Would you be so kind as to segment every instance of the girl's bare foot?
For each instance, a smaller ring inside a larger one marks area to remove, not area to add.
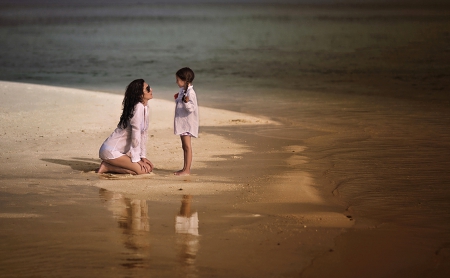
[[[180,170],[176,172],[175,171],[174,175],[181,176],[185,176],[190,175],[190,171],[182,170]]]

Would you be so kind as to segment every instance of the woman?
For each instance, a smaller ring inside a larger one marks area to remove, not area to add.
[[[117,127],[114,131],[103,143],[99,151],[99,157],[103,160],[97,173],[104,173],[108,172],[124,174],[131,174],[135,175],[144,174],[151,172],[153,168],[153,164],[146,158],[146,153],[147,131],[149,123],[148,108],[147,106],[148,100],[153,99],[152,90],[148,84],[142,79],[133,80],[127,87],[123,101],[123,111]]]

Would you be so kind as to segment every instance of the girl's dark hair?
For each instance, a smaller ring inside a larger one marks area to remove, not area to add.
[[[176,76],[181,80],[185,82],[184,89],[186,93],[189,83],[192,83],[195,77],[193,70],[187,67],[183,67],[185,68],[182,68],[176,72]]]
[[[124,129],[128,126],[129,120],[133,117],[134,113],[134,106],[142,100],[143,93],[144,79],[136,79],[127,86],[122,104],[123,106],[123,110],[118,126]]]

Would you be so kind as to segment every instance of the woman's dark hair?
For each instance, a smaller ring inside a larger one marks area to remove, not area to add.
[[[193,70],[187,67],[183,67],[185,68],[182,68],[176,72],[176,76],[181,80],[185,82],[184,89],[186,93],[189,83],[192,83],[195,77]]]
[[[125,129],[128,125],[129,120],[133,117],[134,113],[134,106],[142,100],[143,93],[144,79],[136,79],[127,86],[122,104],[123,106],[123,111],[119,122],[118,127]]]

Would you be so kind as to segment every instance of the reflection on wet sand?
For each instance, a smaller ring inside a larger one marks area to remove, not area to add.
[[[197,270],[195,264],[196,256],[199,249],[198,213],[192,211],[191,204],[192,195],[183,195],[180,210],[175,220],[175,230],[177,234],[177,246],[179,250],[179,261],[181,270],[186,277],[197,277]]]
[[[125,261],[121,265],[126,268],[143,268],[150,269],[150,232],[148,204],[146,200],[125,198],[122,194],[110,191],[101,188],[99,192],[100,197],[117,222],[123,244],[130,252],[122,253],[125,257]],[[175,232],[176,236],[175,241],[177,253],[174,261],[178,266],[180,277],[197,277],[198,271],[195,264],[196,258],[199,248],[199,224],[198,213],[192,209],[191,205],[192,195],[182,195],[180,211],[175,215]],[[171,242],[167,242],[167,246],[173,246]]]
[[[117,221],[118,225],[122,232],[122,238],[125,248],[132,250],[127,255],[126,262],[121,265],[127,268],[140,268],[149,267],[143,262],[145,262],[144,258],[148,256],[150,245],[149,229],[148,206],[146,200],[124,198],[122,194],[109,191],[101,188],[99,192],[100,197],[105,203],[108,209],[112,212],[113,216]]]

